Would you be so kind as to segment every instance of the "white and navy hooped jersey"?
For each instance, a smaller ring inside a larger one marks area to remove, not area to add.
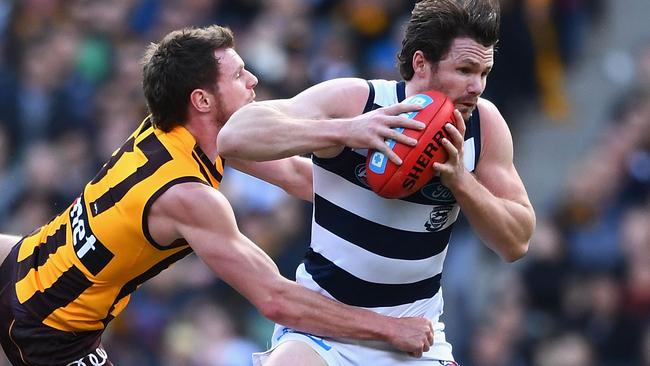
[[[452,193],[435,178],[416,193],[403,199],[385,199],[373,193],[367,185],[365,175],[365,162],[367,150],[346,148],[339,156],[326,159],[314,157],[314,209],[312,223],[312,242],[304,260],[297,270],[297,279],[302,285],[350,305],[364,307],[386,315],[399,316],[425,316],[436,322],[442,311],[442,298],[440,287],[443,265],[452,229],[460,210]],[[370,93],[364,112],[398,103],[405,99],[405,82],[374,80],[368,82]],[[480,154],[480,128],[478,112],[476,109],[467,125],[464,150],[464,164],[472,172]]]

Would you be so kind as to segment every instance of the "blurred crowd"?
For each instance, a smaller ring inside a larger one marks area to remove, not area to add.
[[[141,89],[139,60],[146,46],[173,29],[217,23],[233,28],[238,49],[249,69],[259,77],[258,100],[290,96],[317,82],[336,77],[399,78],[394,68],[403,26],[414,1],[368,0],[23,0],[0,2],[0,231],[25,235],[66,207],[147,113]],[[611,106],[610,122],[585,155],[579,158],[569,177],[549,175],[548,179],[566,179],[565,187],[547,212],[538,212],[538,226],[527,258],[513,265],[506,265],[479,243],[464,223],[454,233],[443,280],[446,305],[444,319],[458,361],[464,366],[650,366],[650,41],[636,49],[635,84]],[[111,324],[103,340],[116,365],[250,365],[250,352],[266,349],[273,326],[235,292],[214,277],[196,257],[191,255],[136,291],[127,310]],[[580,58],[591,29],[602,22],[604,3],[597,0],[503,0],[502,35],[485,95],[498,105],[517,137],[520,106],[533,105],[552,119],[563,120],[569,115],[563,79]],[[222,188],[235,208],[241,230],[275,259],[284,275],[291,278],[309,242],[311,206],[248,176],[227,170]]]

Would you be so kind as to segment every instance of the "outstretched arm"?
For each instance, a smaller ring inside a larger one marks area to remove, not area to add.
[[[2,234],[0,234],[0,263],[2,263],[7,256],[11,250],[11,249],[20,239],[20,237],[12,235]]]
[[[386,317],[364,309],[351,307],[331,300],[282,277],[273,261],[259,248],[238,230],[231,206],[221,193],[200,183],[184,183],[171,188],[157,199],[150,212],[149,227],[153,238],[160,243],[169,243],[179,238],[185,238],[202,260],[221,278],[242,294],[268,318],[276,322],[304,331],[324,336],[382,340],[388,342],[397,348],[417,356],[429,349],[434,337],[430,322],[423,318],[396,318]]]
[[[362,114],[369,94],[369,88],[365,80],[348,78],[331,80],[316,85],[289,99],[252,103],[234,113],[219,133],[217,144],[219,154],[226,158],[238,158],[257,161],[270,160],[315,152],[325,156],[334,155],[345,146],[356,148],[371,148],[383,152],[392,160],[399,164],[401,160],[383,141],[389,137],[400,143],[415,145],[415,140],[395,131],[390,127],[401,127],[415,129],[420,129],[424,127],[422,123],[400,116],[400,113],[417,110],[419,106],[399,104]]]
[[[434,168],[440,172],[442,183],[451,190],[473,229],[485,244],[507,261],[514,261],[525,255],[535,226],[535,214],[522,181],[518,174],[513,162],[513,144],[511,134],[501,114],[491,102],[481,99],[479,103],[481,123],[482,148],[475,174],[471,174],[463,165],[463,140],[465,125],[457,111],[456,115],[458,130],[450,124],[448,128],[452,140],[443,141],[449,154],[449,160],[445,164],[435,163]]]

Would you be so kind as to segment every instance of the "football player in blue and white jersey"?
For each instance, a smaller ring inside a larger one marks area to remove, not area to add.
[[[220,132],[218,139],[219,154],[226,158],[241,158],[259,161],[313,153],[314,204],[311,245],[296,274],[297,282],[310,289],[347,304],[362,307],[386,315],[427,317],[434,325],[434,345],[419,359],[374,342],[361,342],[301,333],[278,323],[268,352],[254,356],[255,365],[430,365],[455,364],[451,346],[445,339],[444,326],[440,319],[444,308],[440,281],[452,228],[461,209],[479,238],[508,263],[525,256],[535,225],[535,214],[522,181],[513,163],[513,142],[508,126],[496,106],[481,96],[494,63],[494,47],[497,42],[500,18],[499,2],[495,0],[424,0],[417,2],[407,25],[398,60],[402,81],[372,80],[349,78],[326,81],[310,88],[290,99],[252,103],[235,113]],[[401,199],[385,199],[373,193],[365,182],[365,159],[368,147],[380,151],[399,164],[399,159],[385,144],[386,137],[401,143],[414,143],[390,127],[395,121],[395,108],[408,97],[432,89],[443,92],[454,101],[456,126],[445,125],[450,138],[442,140],[449,157],[445,163],[435,163],[436,177],[415,194]]]

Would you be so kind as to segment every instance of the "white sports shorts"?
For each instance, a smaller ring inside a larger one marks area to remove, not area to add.
[[[416,358],[390,348],[386,343],[375,341],[360,341],[323,338],[306,333],[296,331],[290,328],[276,324],[270,349],[265,352],[253,354],[253,366],[262,366],[273,350],[283,343],[289,341],[299,341],[305,343],[320,355],[326,362],[328,366],[362,366],[366,365],[379,366],[394,366],[398,365],[427,366],[458,366],[451,354],[451,345],[445,341],[444,325],[438,323],[442,328],[434,327],[434,346],[420,358]]]

